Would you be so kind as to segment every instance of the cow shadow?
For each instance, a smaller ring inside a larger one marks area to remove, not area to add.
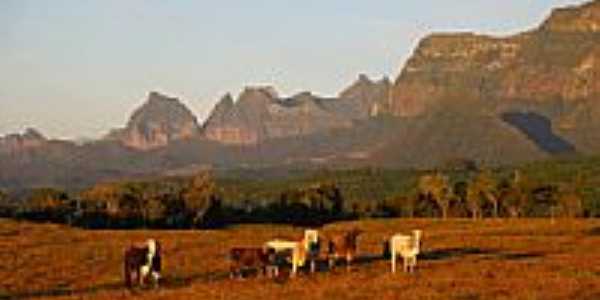
[[[84,288],[75,289],[64,287],[59,287],[46,290],[36,291],[29,291],[13,293],[0,294],[0,299],[30,299],[41,298],[62,297],[69,296],[82,297],[100,292],[124,290],[128,290],[134,295],[159,289],[162,290],[178,289],[190,286],[194,283],[203,282],[211,282],[229,279],[229,272],[206,272],[204,273],[199,273],[186,276],[172,275],[161,278],[159,287],[155,288],[150,286],[142,287],[137,287],[128,289],[122,281],[108,283],[96,285]]]
[[[119,290],[125,288],[123,282],[114,282],[110,283],[102,284],[85,288],[75,289],[68,288],[64,287],[59,287],[46,290],[36,291],[29,291],[13,293],[9,293],[5,295],[0,296],[0,299],[25,299],[42,298],[53,297],[76,296],[84,296],[84,295],[97,293],[103,291]],[[6,298],[2,297],[6,296]]]
[[[534,252],[510,252],[499,250],[501,249],[487,248],[468,247],[464,248],[454,248],[438,249],[429,251],[425,251],[419,255],[419,259],[424,260],[436,261],[469,256],[480,256],[486,259],[495,259],[507,261],[524,260],[529,259],[540,258],[544,256],[544,253]]]
[[[214,282],[229,279],[231,273],[222,271],[220,272],[210,272],[196,273],[184,276],[178,275],[165,276],[161,281],[161,288],[168,289],[174,289],[191,286],[194,283],[204,282],[202,283]],[[243,272],[243,275],[247,277],[253,277],[257,276],[259,272],[255,270],[248,270]]]
[[[600,227],[595,227],[591,229],[586,232],[586,235],[591,236],[600,236]]]
[[[481,256],[485,259],[497,259],[507,261],[523,260],[543,257],[544,253],[534,252],[509,252],[491,248],[464,247],[466,248],[445,248],[425,251],[419,254],[419,260],[432,261],[438,261],[471,256]],[[74,289],[63,287],[59,287],[47,290],[10,293],[0,293],[0,299],[28,299],[53,297],[76,296],[82,297],[104,291],[110,291],[125,290],[126,288],[122,281],[116,281],[92,286],[86,288]],[[160,284],[160,289],[176,289],[188,287],[195,283],[205,283],[230,280],[230,273],[226,271],[196,273],[188,275],[168,275],[162,278]],[[271,278],[264,276],[257,270],[248,270],[244,272],[244,279],[266,278],[280,284],[287,282],[290,278],[291,264],[281,264],[279,276]],[[381,261],[386,261],[391,258],[385,253],[377,255],[366,254],[355,257],[350,266],[355,267],[369,265]],[[328,258],[321,258],[316,260],[315,273],[324,273],[331,272],[339,268],[345,269],[346,265],[345,260],[341,259],[336,261],[334,268],[330,268]],[[151,288],[137,288],[129,290],[134,294],[154,290]],[[311,274],[308,264],[298,270],[299,274]],[[600,235],[600,228],[595,228],[598,232]]]
[[[430,260],[434,261],[441,260],[445,260],[453,258],[458,258],[466,256],[479,255],[495,255],[501,252],[497,249],[488,249],[473,247],[466,247],[464,248],[448,248],[431,250],[422,252],[418,257],[422,260]]]

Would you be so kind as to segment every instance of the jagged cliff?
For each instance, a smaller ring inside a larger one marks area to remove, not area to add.
[[[271,139],[305,136],[329,130],[352,127],[354,121],[363,120],[376,115],[387,101],[390,84],[388,80],[384,79],[379,82],[374,82],[362,74],[358,80],[340,94],[338,98],[327,98],[316,96],[309,92],[303,92],[288,98],[278,96],[277,92],[271,87],[248,87],[239,96],[235,103],[229,94],[225,95],[216,105],[203,127],[204,136],[210,140],[218,141],[224,144],[243,145],[252,145]]]
[[[400,117],[413,117],[436,114],[440,111],[457,110],[497,117],[512,111],[532,111],[548,119],[552,125],[552,130],[568,139],[579,150],[586,152],[600,151],[600,136],[592,133],[600,124],[597,120],[600,91],[600,1],[593,1],[587,4],[554,10],[546,21],[536,29],[508,37],[495,37],[465,33],[457,34],[434,34],[422,40],[395,82],[392,90],[390,113]]]
[[[125,128],[114,130],[105,138],[109,140],[116,140],[129,147],[141,150],[148,150],[166,146],[173,141],[188,139],[198,136],[199,132],[199,127],[196,118],[191,111],[176,98],[171,98],[156,92],[150,92],[145,103],[132,114]]]
[[[539,28],[513,36],[502,38],[467,33],[459,34],[434,34],[422,40],[397,79],[393,89],[392,112],[399,116],[416,116],[454,102],[473,100],[489,102],[524,101],[549,102],[555,100],[570,102],[586,100],[599,95],[600,89],[600,26],[600,0],[582,6],[555,10],[548,19]]]

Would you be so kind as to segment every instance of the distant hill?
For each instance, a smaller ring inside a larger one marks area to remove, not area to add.
[[[189,174],[204,169],[282,170],[296,168],[352,168],[364,166],[391,168],[430,168],[458,161],[491,164],[512,164],[557,157],[600,154],[600,0],[581,5],[557,9],[538,27],[513,36],[496,37],[467,33],[432,34],[422,40],[395,80],[391,82],[386,78],[376,81],[361,75],[335,97],[322,97],[306,91],[290,97],[280,96],[273,87],[248,87],[235,99],[228,93],[218,102],[205,122],[199,123],[190,110],[177,99],[154,92],[132,115],[124,128],[112,130],[103,140],[81,143],[48,140],[36,130],[0,138],[0,187],[13,188],[47,185],[80,187],[99,181],[130,177]]]

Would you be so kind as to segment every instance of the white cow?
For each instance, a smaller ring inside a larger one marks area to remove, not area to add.
[[[291,252],[292,271],[291,276],[295,276],[297,272],[298,267],[301,267],[305,265],[307,259],[311,260],[311,272],[314,272],[316,268],[315,261],[319,253],[319,244],[318,231],[314,230],[306,230],[303,238],[300,242],[278,239],[269,241],[265,243],[264,248],[273,249],[277,253]]]
[[[420,252],[420,248],[422,232],[421,230],[412,230],[413,235],[411,236],[409,235],[397,234],[391,237],[389,244],[391,257],[391,264],[392,272],[395,273],[396,271],[396,257],[398,253],[403,259],[404,267],[404,272],[414,272],[417,262],[417,256]]]

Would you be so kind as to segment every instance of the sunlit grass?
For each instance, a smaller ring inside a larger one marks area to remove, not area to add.
[[[330,224],[321,230],[324,235],[356,227],[366,231],[359,239],[360,260],[349,273],[344,267],[311,275],[303,273],[296,279],[252,277],[244,280],[229,280],[228,275],[227,249],[234,246],[257,246],[274,237],[299,238],[303,229],[277,225],[259,225],[237,226],[222,230],[208,231],[87,231],[55,225],[24,223],[6,220],[0,221],[0,258],[3,264],[0,270],[0,297],[72,298],[111,299],[147,298],[156,299],[289,299],[594,299],[600,298],[600,242],[599,220],[486,220],[474,222],[470,220],[388,219]],[[122,287],[121,262],[123,251],[130,244],[150,237],[158,238],[164,246],[164,284],[159,290],[128,290]],[[396,232],[408,232],[414,228],[424,229],[424,254],[419,261],[417,274],[390,274],[389,261],[380,259],[383,240]]]

